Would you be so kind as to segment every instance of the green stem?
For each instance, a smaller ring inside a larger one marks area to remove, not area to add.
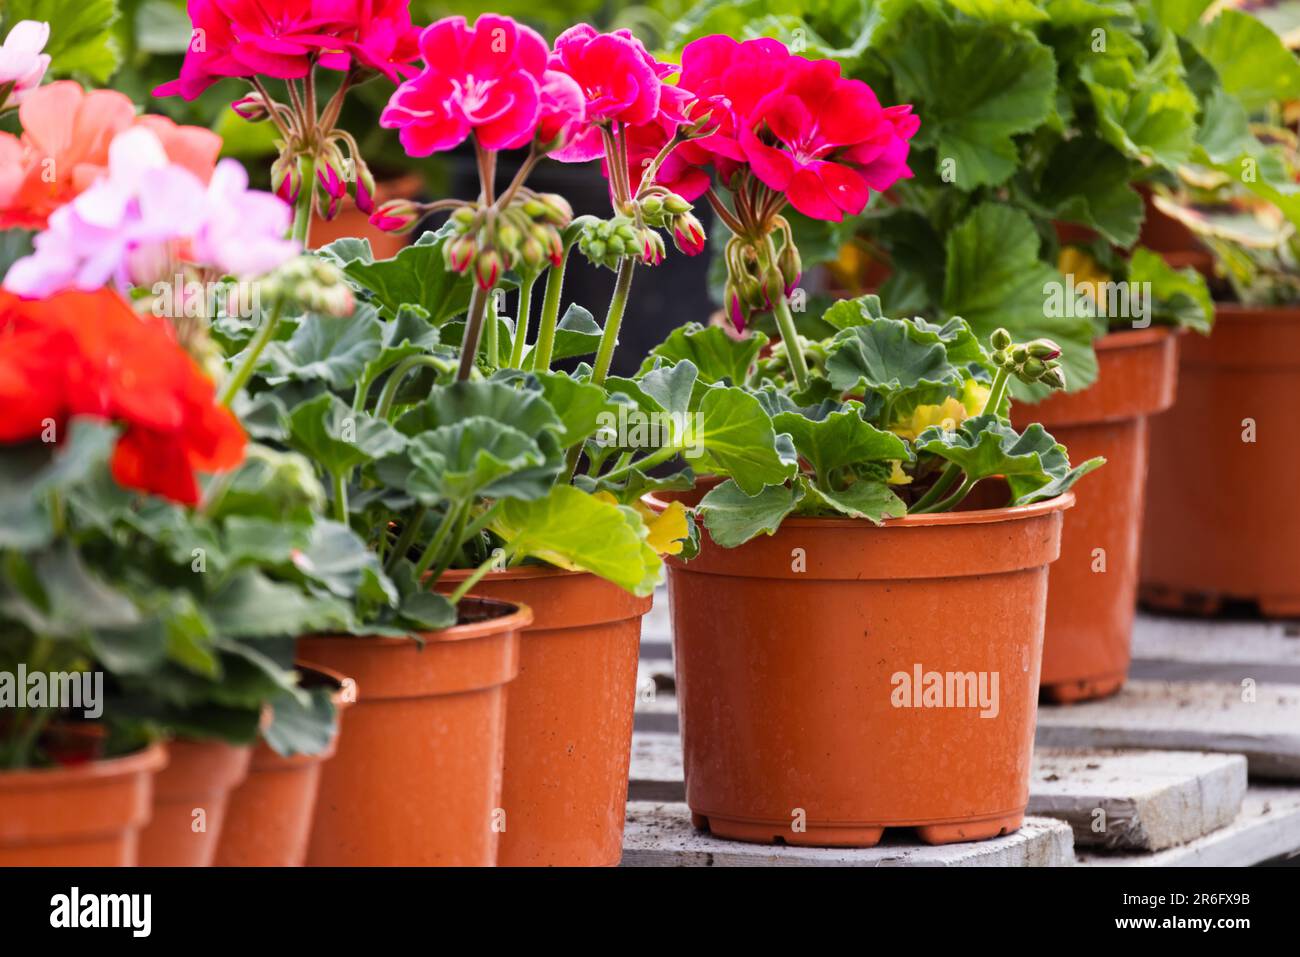
[[[625,474],[636,468],[646,471],[670,460],[682,451],[674,446],[666,446],[647,456],[639,461],[623,463],[621,458],[618,467],[600,477],[605,480],[610,480],[620,478]]]
[[[299,242],[304,250],[309,248],[309,243],[315,187],[315,162],[312,156],[304,156],[300,158],[299,166],[302,179],[299,194],[297,198],[291,237]]]
[[[456,377],[458,381],[469,380],[477,355],[482,324],[489,291],[481,288],[476,281],[467,312],[467,318],[462,342],[460,359]]]
[[[946,512],[952,509],[964,500],[976,484],[976,480],[967,476],[955,493],[941,501],[922,510],[912,509],[910,514]]]
[[[916,514],[947,510],[964,499],[970,490],[966,483],[951,497],[937,504],[939,497],[945,493],[961,472],[961,468],[953,462],[949,462],[940,476],[927,492],[908,510],[910,514]],[[1010,374],[1006,369],[998,368],[988,396],[980,414],[996,414],[999,407],[1009,387]]]
[[[399,389],[402,382],[411,371],[422,366],[433,368],[442,374],[452,371],[452,364],[433,355],[417,355],[407,357],[399,362],[383,388],[376,406],[376,417],[388,420]]]
[[[416,576],[417,580],[421,578],[443,551],[444,545],[455,526],[462,523],[462,514],[467,511],[468,506],[459,506],[453,507],[449,505],[438,525],[434,535],[422,553],[416,565]]]
[[[332,473],[333,499],[335,520],[341,524],[348,525],[348,498],[347,487],[348,475],[343,473]]]
[[[385,565],[385,570],[390,571],[410,550],[420,529],[423,525],[428,510],[426,506],[419,506],[411,518],[406,522],[400,535],[394,546]]]
[[[761,258],[760,266],[761,280],[767,288],[781,290],[773,299],[774,315],[784,344],[797,390],[803,393],[809,386],[809,371],[784,288],[784,282],[776,263],[776,254],[771,235],[767,234],[756,248]]]
[[[284,298],[277,300],[270,315],[260,328],[244,354],[239,366],[224,384],[219,397],[220,404],[229,407],[235,397],[251,377],[263,350],[272,339],[277,328],[283,311]]]
[[[494,553],[477,566],[472,574],[461,583],[452,593],[449,598],[453,605],[457,603],[488,573],[499,560],[498,556]],[[508,561],[514,550],[507,547],[504,551]]]
[[[489,366],[492,370],[497,369],[500,357],[498,310],[497,305],[498,297],[489,290],[484,320],[485,325],[483,335],[484,349]]]
[[[591,380],[593,384],[603,385],[612,363],[613,357],[626,307],[636,263],[634,257],[624,257],[619,264],[615,287],[608,310],[604,328],[599,346]]]
[[[961,470],[952,463],[948,463],[944,470],[923,496],[914,503],[909,510],[909,513],[917,513],[925,511],[947,492],[959,474]]]
[[[520,369],[522,365],[525,345],[528,337],[531,318],[532,292],[537,279],[537,274],[533,274],[524,278],[520,288],[515,332],[509,365],[513,369]]]
[[[563,257],[559,263],[552,266],[548,273],[545,289],[538,336],[534,352],[533,370],[540,372],[549,371],[553,353],[559,316],[559,311],[567,261],[571,247],[566,246]]]

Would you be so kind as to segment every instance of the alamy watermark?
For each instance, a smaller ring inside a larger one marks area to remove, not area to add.
[[[1044,296],[1044,316],[1048,318],[1104,318],[1110,320],[1128,320],[1134,329],[1146,328],[1151,325],[1153,294],[1151,282],[1120,282],[1087,280],[1078,284],[1073,273],[1065,274],[1065,283],[1053,280],[1044,283],[1042,291]]]
[[[20,663],[16,672],[0,671],[0,708],[58,709],[75,711],[80,710],[86,719],[97,719],[103,715],[103,671],[59,672],[28,671],[26,665]]]
[[[910,672],[904,671],[895,672],[891,677],[891,705],[896,708],[943,708],[978,709],[980,718],[996,718],[1000,710],[1000,673],[981,671],[951,672],[925,671],[921,663],[915,663]]]
[[[592,440],[598,445],[605,448],[638,449],[679,448],[683,457],[689,459],[697,458],[704,453],[703,413],[648,412],[620,405],[617,412],[605,411],[597,415],[598,428]]]

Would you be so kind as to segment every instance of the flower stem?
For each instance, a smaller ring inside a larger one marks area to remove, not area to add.
[[[376,417],[388,420],[401,383],[409,372],[422,366],[430,367],[441,373],[450,372],[452,367],[449,362],[432,355],[415,355],[402,360],[396,367],[383,388],[376,406]]]
[[[487,306],[484,317],[485,325],[483,333],[484,350],[490,368],[494,370],[498,367],[500,354],[499,339],[499,327],[497,303],[497,298],[490,290],[487,297]]]
[[[332,473],[333,487],[333,499],[335,520],[341,524],[348,525],[348,501],[347,484],[348,476],[344,473]]]
[[[395,544],[385,564],[385,571],[390,572],[397,562],[406,556],[410,550],[427,514],[427,507],[421,505],[404,525],[402,531]]]
[[[450,601],[454,604],[458,603],[498,562],[501,557],[494,552],[475,568],[474,572],[455,589],[449,597]],[[503,551],[508,562],[513,550],[508,547]]]
[[[458,381],[468,380],[477,356],[482,325],[489,292],[475,283],[467,313],[467,318],[462,342],[460,359],[456,377]]]
[[[540,372],[549,371],[554,348],[566,267],[571,247],[566,245],[562,260],[557,264],[552,265],[548,273],[533,364],[533,370]]]
[[[615,287],[607,313],[605,324],[598,350],[591,381],[597,385],[603,385],[612,364],[613,357],[626,307],[637,259],[625,256],[619,263]]]
[[[304,250],[308,249],[315,192],[315,160],[310,156],[302,156],[299,161],[301,180],[300,190],[296,201],[295,214],[291,236],[295,240],[300,243]]]
[[[537,279],[536,273],[525,276],[520,286],[514,340],[508,367],[515,369],[520,369],[522,365],[525,345],[528,337],[531,318],[532,292]]]
[[[276,301],[271,313],[258,331],[237,368],[224,384],[219,397],[219,404],[229,407],[235,397],[251,377],[265,347],[272,339],[277,328],[283,311],[284,298]]]

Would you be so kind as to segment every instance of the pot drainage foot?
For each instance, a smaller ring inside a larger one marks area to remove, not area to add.
[[[884,834],[885,827],[855,826],[821,826],[809,823],[805,829],[796,831],[786,824],[753,822],[707,816],[691,812],[692,825],[698,830],[706,831],[719,838],[759,844],[817,847],[866,848],[877,846]]]
[[[1070,704],[1101,699],[1118,693],[1125,683],[1126,673],[1120,673],[1094,678],[1045,684],[1040,688],[1040,700],[1054,704]]]
[[[1156,611],[1204,617],[1214,617],[1221,611],[1223,603],[1221,596],[1203,592],[1186,591],[1161,585],[1142,584],[1139,590],[1139,600],[1143,606]]]
[[[917,835],[924,843],[933,845],[985,840],[1015,832],[1022,826],[1024,815],[1019,813],[963,823],[918,826],[915,830]]]

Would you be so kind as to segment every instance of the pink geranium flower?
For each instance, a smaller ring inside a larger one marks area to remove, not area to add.
[[[28,94],[39,86],[50,64],[51,56],[42,52],[49,38],[50,28],[47,22],[23,20],[15,24],[0,47],[0,109],[21,104]]]
[[[154,89],[154,96],[179,95],[191,101],[222,78],[259,76],[297,80],[307,76],[313,62],[332,70],[348,70],[355,60],[364,66],[384,73],[395,81],[414,70],[408,65],[416,55],[416,29],[411,25],[408,0],[188,0],[188,10],[194,32],[178,78]]]
[[[5,278],[4,288],[26,297],[44,297],[71,287],[91,292],[113,281],[123,290],[169,277],[173,261],[192,262],[247,279],[265,273],[297,253],[297,245],[283,239],[292,218],[290,209],[273,196],[247,191],[247,175],[234,159],[220,162],[207,185],[181,164],[171,162],[159,138],[146,127],[136,126],[116,136],[109,148],[108,173],[49,217],[49,228],[36,237],[34,253],[15,262]]]
[[[605,149],[599,126],[612,122],[632,126],[652,123],[662,117],[673,123],[682,121],[687,94],[663,83],[676,70],[675,66],[658,62],[627,29],[601,34],[588,24],[581,24],[567,30],[557,38],[550,60],[551,68],[565,73],[574,79],[583,92],[586,102],[586,127],[563,149],[554,154],[555,158],[567,162],[583,162],[603,156]]]
[[[541,36],[510,18],[484,13],[471,28],[462,17],[448,17],[432,25],[420,35],[419,47],[426,65],[420,73],[400,85],[381,115],[380,126],[398,129],[401,142],[411,156],[423,156],[455,147],[473,132],[483,147],[490,150],[512,149],[525,145],[534,135],[541,112],[543,82],[548,52]]]
[[[536,140],[543,148],[560,149],[581,131],[586,118],[586,105],[583,91],[572,77],[560,71],[547,69],[542,78],[540,106]]]

